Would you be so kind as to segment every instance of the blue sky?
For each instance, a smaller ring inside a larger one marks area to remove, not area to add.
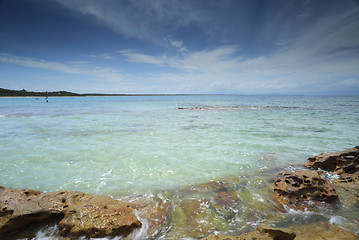
[[[230,0],[223,1],[211,0],[204,1],[154,0],[56,0],[52,1],[30,0],[0,0],[0,88],[23,89],[31,91],[53,91],[62,90],[84,93],[217,93],[244,94],[322,94],[359,95],[359,2],[348,0],[335,1],[321,0]]]

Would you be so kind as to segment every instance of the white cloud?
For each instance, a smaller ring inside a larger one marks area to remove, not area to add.
[[[280,93],[295,93],[340,91],[344,92],[348,90],[358,91],[358,71],[359,59],[353,59],[351,52],[346,52],[347,56],[339,59],[336,54],[323,57],[317,49],[317,45],[313,44],[313,50],[305,37],[282,47],[271,55],[250,57],[242,56],[240,51],[237,47],[230,45],[196,51],[180,51],[177,56],[157,55],[152,55],[129,49],[125,49],[117,52],[124,57],[126,61],[134,64],[138,63],[151,65],[160,70],[141,76],[128,72],[124,69],[118,69],[92,65],[88,62],[80,61],[68,63],[53,62],[36,59],[5,54],[0,54],[0,62],[10,63],[33,68],[38,68],[56,71],[64,73],[84,75],[101,81],[103,85],[102,91],[106,92],[106,82],[113,84],[107,88],[107,92],[111,92],[184,93],[269,93],[273,92]],[[172,40],[174,46],[186,49],[181,41]],[[104,53],[104,56],[111,55]]]
[[[158,57],[140,53],[135,52],[134,50],[128,49],[124,49],[117,52],[119,53],[127,58],[127,61],[137,63],[144,63],[158,65],[163,65],[165,60],[165,57]]]
[[[53,62],[27,57],[20,56],[16,56],[8,54],[0,53],[0,62],[14,64],[32,68],[36,68],[55,71],[63,73],[84,75],[103,80],[111,82],[120,82],[125,80],[124,76],[117,70],[111,68],[99,67],[92,67],[83,61],[75,61],[67,63]]]
[[[100,53],[102,54],[96,54],[98,55],[92,54],[94,55],[89,55],[89,57],[94,58],[96,58],[108,60],[113,59],[113,56],[109,55],[111,54],[104,53]]]
[[[128,62],[152,65],[155,70],[147,74],[133,73],[120,66],[114,68],[95,66],[88,62],[61,63],[5,54],[0,54],[0,61],[28,67],[51,70],[66,73],[83,75],[109,83],[118,83],[118,91],[125,92],[139,92],[216,93],[220,92],[247,93],[292,93],[350,91],[359,92],[359,57],[359,16],[357,8],[349,9],[335,8],[323,11],[316,19],[309,15],[299,18],[294,16],[298,21],[308,17],[312,21],[307,25],[302,25],[298,32],[293,23],[283,25],[294,29],[284,31],[280,21],[284,18],[277,18],[261,27],[264,33],[260,36],[277,34],[279,36],[265,39],[272,39],[273,49],[266,51],[264,55],[250,55],[250,51],[243,52],[247,46],[237,45],[223,45],[209,48],[204,45],[201,49],[194,50],[187,47],[184,43],[189,40],[169,38],[170,35],[156,37],[165,39],[166,43],[177,50],[177,55],[170,55],[165,52],[153,55],[133,49],[124,49],[117,52]],[[177,1],[173,9],[166,13],[165,8],[172,1],[132,1],[126,6],[125,2],[111,1],[81,1],[57,0],[75,11],[95,17],[99,22],[128,37],[150,39],[164,28],[174,23],[174,27],[183,26],[189,23],[205,21],[197,19],[192,15],[186,20],[187,13],[180,17],[180,13],[188,7],[184,1],[181,9]],[[107,59],[117,60],[110,54],[102,53],[91,57]],[[107,88],[109,92],[113,92],[113,85]],[[144,11],[142,15],[138,14],[140,10]],[[275,27],[280,28],[277,33]]]
[[[177,49],[178,51],[183,53],[188,51],[183,45],[183,43],[184,42],[175,40],[167,39],[170,44],[171,45]]]
[[[145,63],[164,66],[175,68],[182,71],[187,72],[200,72],[209,71],[214,72],[230,70],[237,67],[237,63],[240,61],[241,57],[235,56],[237,49],[231,46],[222,46],[211,50],[195,51],[189,52],[187,51],[182,53],[182,55],[175,57],[167,57],[166,55],[156,56],[139,53],[129,49],[118,51],[118,52],[125,57],[128,62],[139,63]]]
[[[105,1],[97,0],[88,1],[84,0],[56,0],[61,4],[78,13],[92,17],[100,24],[106,26],[114,31],[119,33],[129,38],[135,38],[156,41],[162,40],[158,36],[165,32],[165,29],[175,29],[180,26],[188,25],[191,22],[201,21],[203,14],[200,14],[201,10],[199,9],[192,8],[193,4],[189,1],[165,0],[167,1],[157,0],[149,1],[145,0],[129,1],[123,1],[109,0]]]
[[[348,76],[358,75],[359,60],[354,60],[350,57],[337,59],[333,57],[320,61],[315,61],[322,56],[316,51],[311,51],[301,40],[293,43],[294,48],[284,47],[270,55],[248,58],[240,55],[238,49],[233,46],[222,46],[212,49],[208,49],[200,51],[188,51],[184,52],[180,55],[171,57],[147,55],[129,50],[121,51],[121,54],[126,57],[128,61],[135,63],[145,63],[172,68],[177,71],[172,71],[163,72],[157,75],[149,76],[149,79],[160,84],[166,83],[178,88],[177,92],[186,89],[192,92],[247,92],[258,93],[275,92],[282,93],[289,92],[296,93],[332,91],[336,88],[344,91],[344,87],[358,89],[356,77],[348,80]],[[306,48],[295,47],[303,44]]]
[[[102,1],[56,0],[77,13],[93,17],[99,23],[127,37],[156,41],[165,39],[166,43],[178,50],[179,55],[173,56],[163,53],[152,55],[135,50],[127,49],[119,51],[126,61],[133,63],[149,64],[155,67],[162,67],[160,74],[150,74],[142,77],[151,80],[155,85],[164,87],[168,82],[179,89],[195,89],[199,91],[216,91],[216,87],[221,90],[263,92],[270,91],[287,92],[285,91],[301,92],[324,89],[325,83],[331,81],[331,86],[353,86],[357,81],[348,81],[343,84],[346,79],[357,79],[359,62],[359,12],[355,1],[337,2],[323,5],[313,1],[300,2],[296,1],[287,4],[271,5],[263,10],[265,14],[253,23],[252,18],[256,13],[250,10],[253,6],[251,2],[243,2],[229,1],[225,3],[208,2],[204,4],[192,1],[158,0],[151,1],[143,0],[125,2],[112,0]],[[174,36],[182,36],[175,30],[197,30],[196,34],[214,39],[218,42],[238,43],[238,47],[230,45],[207,48],[204,42],[203,48],[194,50],[187,47],[184,43],[193,46],[189,41],[193,36],[183,35],[183,39],[174,39]],[[252,50],[265,49],[263,55],[252,55]],[[252,42],[247,46],[241,44],[243,39]],[[245,51],[245,53],[239,52],[239,47]]]
[[[15,56],[8,54],[2,54],[4,53],[0,54],[0,61],[4,63],[9,63],[14,64],[21,65],[26,67],[39,68],[58,71],[65,73],[79,74],[83,74],[85,72],[80,66],[83,64],[65,64],[57,62],[51,62],[42,60],[34,59],[29,57],[25,57]]]

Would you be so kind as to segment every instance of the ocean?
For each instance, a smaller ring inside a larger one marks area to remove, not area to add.
[[[359,145],[359,96],[252,96],[230,95],[172,95],[166,96],[66,97],[51,97],[47,103],[43,98],[0,98],[0,185],[9,188],[28,188],[46,192],[61,190],[71,190],[120,198],[126,196],[147,196],[162,195],[167,192],[174,192],[187,187],[233,176],[248,180],[252,195],[246,195],[248,208],[260,202],[265,195],[261,195],[268,177],[277,169],[305,163],[307,158],[325,152],[341,151]],[[223,233],[232,233],[249,228],[265,220],[256,218],[254,222],[246,223],[239,220],[235,223],[231,222]],[[354,231],[348,223],[355,217],[346,212],[337,214],[344,228]],[[323,217],[333,218],[328,212],[323,210]],[[183,233],[180,237],[191,237]],[[165,240],[170,238],[167,232]]]

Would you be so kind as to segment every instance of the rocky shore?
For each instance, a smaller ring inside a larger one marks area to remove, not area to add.
[[[245,191],[240,192],[245,180],[238,178],[227,178],[189,187],[178,191],[176,195],[184,197],[180,200],[173,197],[155,198],[147,201],[135,199],[117,200],[107,196],[99,196],[73,191],[61,191],[45,193],[29,189],[15,189],[0,187],[0,239],[32,238],[41,227],[54,223],[58,228],[57,239],[76,239],[82,237],[92,238],[121,236],[128,239],[153,239],[175,227],[178,231],[165,239],[178,239],[184,237],[189,237],[197,239],[297,239],[359,239],[353,232],[345,230],[327,221],[319,221],[307,224],[293,223],[283,227],[273,226],[270,221],[264,221],[254,230],[240,229],[241,235],[221,235],[221,232],[228,232],[228,221],[235,222],[237,211],[246,200]],[[292,171],[279,171],[270,178],[266,184],[271,211],[265,216],[258,215],[244,211],[240,213],[244,220],[262,217],[266,219],[275,218],[277,213],[287,212],[292,210],[301,211],[314,211],[318,208],[325,207],[339,207],[343,205],[355,210],[359,210],[359,146],[336,153],[323,153],[317,156],[308,158],[307,162]],[[359,217],[351,223],[359,229]],[[263,209],[269,207],[263,204]],[[260,207],[255,210],[260,213]]]
[[[113,199],[107,196],[97,196],[80,192],[64,191],[45,193],[28,189],[9,189],[1,188],[0,197],[0,236],[12,237],[16,237],[22,230],[27,231],[35,224],[46,224],[52,221],[58,221],[58,226],[60,230],[60,235],[65,237],[76,236],[95,237],[118,236],[127,236],[136,229],[142,228],[145,222],[148,226],[146,228],[148,237],[151,238],[157,234],[169,214],[169,205],[161,202],[153,202],[149,203],[139,202],[126,202]]]

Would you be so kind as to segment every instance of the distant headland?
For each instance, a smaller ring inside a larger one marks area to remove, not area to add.
[[[46,92],[42,92],[26,91],[25,89],[21,90],[12,90],[8,89],[0,88],[0,96],[3,97],[44,97],[46,96]],[[48,92],[48,96],[81,96],[81,94],[74,93],[65,91],[57,91],[55,92]]]
[[[197,95],[195,94],[110,94],[92,93],[88,93],[82,94],[65,91],[55,91],[51,92],[47,92],[48,97],[74,97],[99,96],[160,96],[179,95]],[[0,97],[44,97],[46,96],[46,92],[40,92],[28,91],[24,89],[20,90],[12,90],[8,89],[0,88]]]

